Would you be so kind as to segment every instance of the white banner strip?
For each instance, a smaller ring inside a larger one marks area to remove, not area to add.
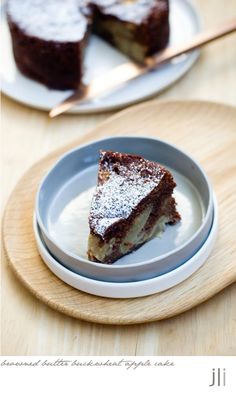
[[[75,392],[116,393],[171,392],[178,391],[182,393],[191,393],[222,392],[229,393],[236,392],[236,380],[235,357],[231,356],[197,357],[170,357],[156,357],[151,356],[137,357],[128,356],[120,357],[86,357],[69,357],[65,356],[53,357],[48,356],[42,357],[8,357],[1,356],[0,361],[0,379],[3,392],[46,393],[51,392],[64,393]]]

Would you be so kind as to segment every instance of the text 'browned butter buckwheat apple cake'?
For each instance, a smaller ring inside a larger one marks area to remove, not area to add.
[[[148,161],[140,156],[109,151],[101,151],[100,156],[97,187],[92,201],[89,219],[90,233],[88,244],[88,258],[93,261],[110,264],[119,258],[136,249],[149,240],[156,234],[162,232],[166,224],[175,224],[180,220],[180,216],[176,209],[176,202],[172,195],[175,185],[172,174],[166,169],[155,162]]]
[[[80,85],[83,74],[84,51],[91,31],[100,36],[134,60],[142,63],[146,57],[165,47],[169,39],[169,5],[168,0],[7,0],[7,15],[12,41],[13,51],[16,63],[20,71],[27,76],[40,82],[51,88],[58,89],[77,89]]]

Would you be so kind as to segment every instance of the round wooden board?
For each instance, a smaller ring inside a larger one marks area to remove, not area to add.
[[[73,317],[99,323],[112,324],[131,324],[147,322],[167,318],[187,310],[206,300],[236,280],[236,258],[235,235],[236,210],[235,189],[236,157],[236,108],[205,102],[177,101],[175,102],[154,102],[138,105],[123,111],[107,120],[94,130],[70,145],[56,151],[32,167],[18,183],[10,198],[6,208],[3,224],[3,232],[4,244],[10,265],[23,284],[38,298],[53,308]],[[203,266],[197,272],[184,282],[162,293],[137,299],[107,299],[87,294],[72,288],[53,275],[39,256],[33,235],[32,220],[36,190],[42,177],[60,155],[77,145],[97,139],[115,135],[143,135],[161,138],[175,144],[196,158],[203,165],[211,180],[218,199],[220,218],[220,228],[216,246],[211,256]]]

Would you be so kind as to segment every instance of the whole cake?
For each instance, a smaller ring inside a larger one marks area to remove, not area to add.
[[[77,89],[80,85],[83,73],[83,65],[84,51],[90,31],[92,30],[131,58],[138,62],[143,62],[146,56],[150,55],[163,48],[167,45],[169,37],[169,11],[168,0],[60,0],[7,0],[7,15],[12,39],[13,51],[16,63],[20,71],[25,75],[42,83],[51,88],[58,89]]]
[[[92,261],[110,264],[122,256],[136,249],[150,239],[157,233],[162,232],[166,224],[174,224],[180,220],[180,216],[176,209],[176,202],[172,195],[174,188],[176,185],[171,174],[168,170],[156,163],[147,160],[139,156],[108,151],[101,151],[100,156],[97,188],[92,201],[89,220],[90,232],[88,244],[88,258]]]

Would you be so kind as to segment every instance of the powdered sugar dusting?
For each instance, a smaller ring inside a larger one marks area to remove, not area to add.
[[[46,40],[50,40],[58,42],[74,42],[83,38],[87,27],[87,18],[80,12],[80,7],[84,2],[80,0],[8,0],[8,13],[11,19],[25,32],[30,35]]]
[[[90,226],[94,232],[103,237],[107,229],[112,225],[122,219],[127,219],[133,211],[138,205],[151,191],[155,189],[166,172],[162,167],[156,165],[150,169],[150,163],[143,159],[141,159],[128,165],[119,165],[118,168],[114,162],[110,163],[105,161],[102,170],[99,174],[100,178],[100,183],[97,187],[95,194],[92,201],[90,216]],[[103,158],[106,153],[103,153],[102,159]]]
[[[163,6],[166,10],[166,0],[107,0],[95,0],[91,2],[99,5],[103,10],[104,14],[114,15],[120,19],[124,21],[133,22],[140,24],[143,20],[149,16],[151,11],[154,7],[158,7],[160,10]]]

